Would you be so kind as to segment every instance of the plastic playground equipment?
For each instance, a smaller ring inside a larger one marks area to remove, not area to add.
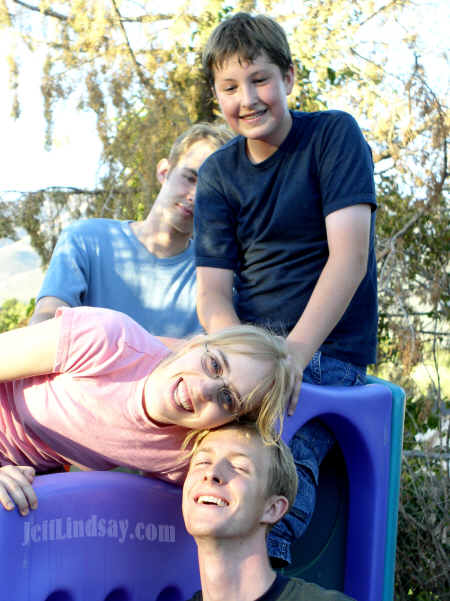
[[[0,601],[186,601],[200,588],[195,543],[185,531],[181,513],[181,489],[163,482],[117,472],[76,472],[38,476],[35,482],[39,508],[23,518],[16,512],[0,511]],[[322,465],[316,511],[306,534],[293,545],[294,564],[284,572],[317,582],[328,588],[338,588],[359,601],[393,601],[393,593],[404,405],[404,393],[398,386],[370,377],[368,385],[352,388],[303,385],[296,414],[285,420],[283,437],[286,442],[299,427],[314,417],[320,417],[335,433],[339,446],[329,454]]]

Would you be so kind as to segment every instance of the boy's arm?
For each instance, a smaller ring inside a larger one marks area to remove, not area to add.
[[[316,351],[334,328],[344,313],[366,273],[368,258],[370,231],[371,211],[369,204],[358,204],[341,209],[330,214],[325,219],[329,252],[329,257],[316,284],[309,301],[299,320],[287,338],[297,372],[297,381],[291,396],[288,412],[293,414],[298,397],[303,371]]]
[[[36,304],[34,312],[29,321],[28,325],[36,324],[49,319],[53,318],[55,314],[58,307],[69,307],[70,305],[61,299],[53,296],[47,296],[39,299],[39,300]]]
[[[233,278],[233,271],[227,269],[207,267],[197,267],[197,310],[200,322],[208,333],[218,331],[224,328],[240,324],[240,321],[234,309],[232,298]]]
[[[61,319],[50,319],[41,323],[26,327],[12,330],[0,334],[0,381],[6,381],[52,373],[54,368],[60,331]]]

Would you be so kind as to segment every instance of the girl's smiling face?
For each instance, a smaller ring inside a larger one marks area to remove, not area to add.
[[[268,376],[270,368],[269,363],[258,359],[229,350],[225,353],[218,347],[202,344],[191,349],[182,355],[162,366],[150,375],[146,383],[144,403],[147,413],[152,420],[161,424],[173,424],[192,429],[214,428],[228,422],[252,409],[245,401],[246,397]]]

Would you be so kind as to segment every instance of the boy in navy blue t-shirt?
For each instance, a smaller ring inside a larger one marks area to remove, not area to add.
[[[207,159],[200,170],[196,196],[195,233],[198,296],[197,307],[201,323],[209,332],[242,322],[265,325],[287,337],[297,375],[289,406],[289,414],[295,409],[301,380],[318,384],[351,385],[364,383],[366,366],[375,361],[377,319],[376,265],[374,247],[375,195],[371,152],[355,120],[341,110],[307,113],[288,110],[287,98],[293,88],[294,70],[288,43],[283,29],[268,16],[239,13],[221,23],[211,34],[203,54],[203,66],[225,119],[238,136]],[[301,428],[291,443],[299,475],[299,490],[293,511],[269,533],[269,553],[281,563],[290,561],[290,541],[304,532],[314,509],[319,464],[333,443],[333,436],[316,420]]]

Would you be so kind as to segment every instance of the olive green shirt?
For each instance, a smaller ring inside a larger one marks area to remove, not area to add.
[[[333,590],[328,590],[316,584],[307,582],[298,578],[287,578],[278,574],[276,579],[269,589],[264,594],[253,601],[356,601],[341,592]],[[189,601],[203,601],[202,593],[199,590]]]

